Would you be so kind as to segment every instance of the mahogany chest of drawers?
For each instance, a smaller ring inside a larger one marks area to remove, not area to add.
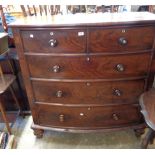
[[[120,129],[133,128],[136,132],[143,127],[144,123],[140,110],[138,99],[141,93],[152,87],[154,72],[154,50],[155,28],[155,15],[148,13],[131,13],[121,14],[116,14],[74,15],[49,17],[50,18],[36,17],[26,18],[19,22],[15,22],[9,26],[12,27],[18,53],[20,60],[20,64],[31,109],[34,123],[32,127],[36,136],[41,137],[44,130],[49,129],[72,132],[85,132],[102,131]]]

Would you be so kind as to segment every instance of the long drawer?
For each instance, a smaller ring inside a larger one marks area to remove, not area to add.
[[[38,102],[42,102],[58,104],[60,103],[63,104],[83,104],[81,105],[88,104],[99,104],[103,105],[104,104],[117,104],[124,103],[126,104],[137,103],[140,95],[144,90],[144,80],[135,80],[133,81],[123,81],[103,82],[58,82],[36,81],[32,81],[32,85],[34,93],[35,101]]]
[[[21,35],[23,42],[24,48],[26,52],[31,52],[31,51],[39,53],[58,53],[71,52],[76,53],[76,52],[80,53],[85,52],[86,48],[86,30],[84,29],[45,29],[43,30],[29,30],[21,31]]]
[[[121,52],[137,50],[138,51],[139,50],[152,49],[153,45],[155,29],[154,27],[137,27],[133,28],[119,28],[115,29],[111,28],[112,29],[98,28],[90,28],[89,31],[89,51],[92,52]]]
[[[89,128],[96,128],[94,127],[103,128],[118,127],[127,126],[140,123],[142,119],[139,109],[140,108],[135,105],[131,105],[111,106],[101,107],[103,106],[97,107],[88,107],[90,106],[82,107],[72,107],[56,106],[42,105],[38,105],[36,108],[36,112],[38,120],[37,120],[36,124],[54,127],[64,127],[71,128],[69,127]]]
[[[68,78],[69,79],[90,79],[113,78],[122,78],[139,76],[143,76],[147,75],[149,63],[151,58],[151,54],[149,53],[145,53],[141,54],[134,54],[124,55],[94,56],[42,56],[44,55],[39,56],[35,56],[35,55],[26,57],[31,77],[44,78],[49,78],[64,79]]]

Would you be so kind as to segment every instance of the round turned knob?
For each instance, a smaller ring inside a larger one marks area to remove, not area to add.
[[[119,42],[120,45],[125,45],[129,42],[123,37],[119,38],[118,42]]]
[[[60,122],[64,122],[64,115],[62,114],[59,115],[59,120]]]
[[[57,98],[61,98],[63,96],[63,92],[59,90],[59,91],[56,92],[56,96]]]
[[[114,95],[119,96],[123,95],[122,94],[122,93],[119,89],[115,89],[114,91]]]
[[[116,70],[120,72],[122,72],[126,69],[125,68],[123,64],[117,64],[116,66]]]
[[[54,65],[52,69],[54,73],[58,73],[60,70],[60,66],[56,65],[55,66]]]
[[[56,39],[51,39],[49,42],[51,47],[56,47],[57,45],[58,44]]]
[[[115,114],[112,114],[113,119],[117,121],[118,119],[119,121],[119,119],[118,115],[114,113]]]

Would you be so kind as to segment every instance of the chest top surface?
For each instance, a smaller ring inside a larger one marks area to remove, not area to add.
[[[131,24],[147,24],[145,23],[151,24],[155,24],[155,14],[154,14],[147,12],[127,12],[125,13],[108,13],[88,14],[77,14],[73,15],[73,14],[69,15],[65,15],[45,16],[34,16],[21,18],[14,22],[10,24],[9,23],[9,27],[51,27],[78,26],[100,26],[117,25],[121,25],[126,23]]]

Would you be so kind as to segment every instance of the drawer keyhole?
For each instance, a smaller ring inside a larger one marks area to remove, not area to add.
[[[62,114],[59,115],[59,120],[60,122],[64,122],[64,115]]]
[[[127,31],[124,29],[122,29],[122,33],[125,33]]]
[[[92,85],[88,82],[85,84],[88,86]]]

